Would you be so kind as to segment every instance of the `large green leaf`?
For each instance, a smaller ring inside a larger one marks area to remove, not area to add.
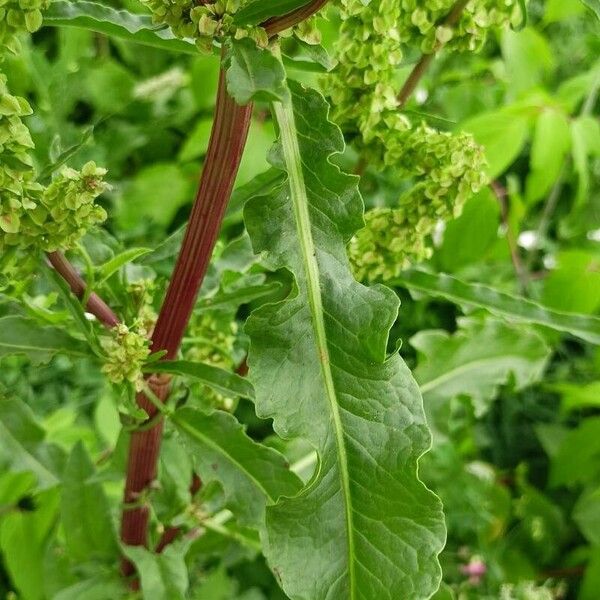
[[[540,335],[534,331],[520,326],[511,326],[494,319],[483,320],[464,318],[459,321],[459,329],[453,336],[442,330],[423,331],[411,338],[410,343],[420,354],[415,376],[420,385],[428,414],[438,411],[459,395],[468,396],[472,399],[476,415],[480,416],[485,413],[499,386],[507,381],[510,375],[514,376],[516,387],[523,387],[540,378],[546,365],[550,350]]]
[[[84,562],[94,559],[109,561],[118,557],[118,548],[108,502],[101,484],[93,479],[95,472],[93,464],[82,444],[78,443],[73,449],[66,464],[62,482],[61,511],[61,519],[64,530],[67,551],[74,561]]]
[[[246,379],[236,374],[212,365],[189,361],[161,361],[159,362],[150,364],[147,368],[149,372],[156,373],[168,373],[190,378],[204,384],[217,392],[230,397],[242,397],[254,399],[254,390],[251,383]]]
[[[150,16],[135,14],[104,5],[98,2],[83,0],[53,0],[48,10],[44,12],[44,24],[52,26],[66,26],[86,29],[99,33],[133,42],[177,52],[197,54],[197,50],[193,42],[175,38],[170,29],[166,28],[159,29],[153,24]]]
[[[282,138],[270,161],[281,170],[287,171],[288,179],[271,194],[248,201],[245,218],[256,252],[262,253],[271,268],[288,268],[295,276],[295,289],[285,301],[260,307],[251,316],[245,329],[251,338],[249,362],[259,416],[273,418],[276,431],[285,438],[303,437],[317,448],[321,462],[316,476],[299,495],[267,508],[265,553],[287,594],[296,600],[429,598],[439,585],[440,569],[437,558],[445,538],[440,502],[417,477],[417,461],[431,444],[418,387],[397,353],[386,358],[386,345],[390,328],[396,319],[399,302],[390,289],[380,286],[368,288],[354,281],[345,252],[346,243],[363,223],[363,207],[355,177],[346,175],[330,162],[330,156],[343,150],[342,132],[327,119],[327,104],[319,94],[289,82],[293,100],[274,105]]]
[[[591,343],[600,344],[600,319],[592,316],[557,311],[525,298],[512,295],[484,285],[468,283],[445,274],[437,274],[415,269],[404,272],[390,283],[442,298],[458,304],[482,308],[490,312],[513,320],[542,325],[558,331],[565,332]]]
[[[21,354],[26,356],[35,364],[48,362],[56,354],[62,352],[77,356],[85,356],[90,354],[85,344],[73,338],[62,329],[54,327],[42,327],[37,321],[23,316],[12,315],[0,318],[0,358],[8,355]]]
[[[255,442],[245,434],[243,428],[232,415],[219,411],[208,414],[189,408],[181,408],[171,417],[172,421],[188,443],[196,459],[198,472],[204,484],[214,480],[219,481],[223,487],[227,500],[227,504],[244,523],[254,525],[262,525],[265,504],[276,502],[281,495],[294,495],[300,487],[300,481],[289,469],[283,457],[276,451]]]

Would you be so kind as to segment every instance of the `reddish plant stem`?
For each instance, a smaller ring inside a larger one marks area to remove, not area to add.
[[[439,42],[435,47],[432,53],[424,54],[409,75],[397,97],[400,109],[404,106],[416,88],[419,82],[429,67],[437,52],[445,45]],[[464,9],[469,0],[458,0],[455,4],[450,12],[441,23],[442,26],[452,28],[457,24]]]
[[[68,284],[73,294],[80,298],[84,297],[87,285],[73,266],[62,253],[57,251],[47,253],[47,259],[50,264],[55,270]],[[119,324],[119,319],[106,303],[95,293],[91,293],[88,299],[85,307],[88,312],[92,314],[104,325],[108,328],[112,328]]]
[[[253,105],[239,107],[226,91],[225,71],[221,70],[215,113],[209,146],[196,199],[171,281],[152,336],[151,347],[153,351],[167,350],[166,359],[176,356],[195,303],[196,298],[206,272],[232,190],[247,137]],[[132,433],[129,451],[120,539],[127,545],[147,546],[149,507],[143,501],[143,494],[156,478],[163,423],[161,418],[153,427]],[[281,17],[270,19],[262,24],[270,38],[309,17],[325,5],[328,0],[313,0],[310,4]],[[148,379],[149,387],[162,402],[166,399],[169,389],[169,379],[153,376]],[[138,405],[146,411],[150,419],[156,416],[157,409],[141,392],[137,397]],[[125,576],[133,575],[134,568],[130,561],[123,559],[122,570]],[[178,532],[169,532],[168,539],[159,544],[161,550],[176,537]]]
[[[239,107],[227,93],[224,73],[222,70],[220,79],[213,126],[204,168],[195,202],[172,278],[152,336],[152,351],[167,350],[166,358],[171,359],[176,356],[195,303],[196,297],[208,266],[237,173],[248,132],[253,105]],[[144,492],[156,478],[158,457],[162,432],[162,419],[155,426],[132,434],[128,462],[121,533],[122,541],[128,545],[147,545],[147,533],[150,508],[139,502]],[[168,396],[168,379],[154,377],[149,380],[150,387],[162,402]],[[138,403],[152,419],[158,411],[142,392],[137,398]],[[126,562],[123,567],[125,575],[133,573],[132,565]]]

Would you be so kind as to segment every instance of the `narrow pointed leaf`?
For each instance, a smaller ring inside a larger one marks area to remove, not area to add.
[[[519,321],[542,325],[558,331],[565,332],[594,344],[600,344],[600,318],[573,313],[567,313],[554,310],[526,298],[512,295],[485,285],[465,282],[445,274],[436,274],[418,270],[409,270],[391,282],[391,284],[409,288],[434,296],[443,298],[455,303],[479,307],[498,315]]]
[[[244,524],[259,526],[263,522],[265,504],[276,502],[281,495],[294,495],[300,487],[300,480],[291,472],[282,455],[272,449],[257,443],[247,436],[239,422],[230,414],[220,411],[206,414],[191,408],[182,408],[174,413],[171,419],[190,447],[196,459],[199,476],[205,484],[214,480],[220,482],[224,490],[228,505]]]
[[[189,361],[162,361],[160,362],[154,362],[148,367],[148,371],[154,373],[168,373],[190,378],[204,384],[217,392],[229,397],[242,397],[254,399],[254,390],[252,384],[246,379],[236,374],[212,365]]]
[[[148,248],[130,248],[120,253],[99,267],[98,268],[98,278],[97,285],[99,285],[108,279],[123,266],[130,262],[132,262],[141,257],[153,251]]]
[[[261,307],[250,316],[246,329],[251,338],[249,362],[259,416],[273,418],[276,431],[285,438],[302,437],[313,443],[321,460],[315,477],[299,495],[267,508],[266,557],[288,595],[296,600],[354,599],[428,599],[439,586],[440,570],[437,558],[446,536],[440,502],[417,478],[417,461],[431,444],[419,390],[406,365],[396,353],[386,359],[386,342],[400,304],[392,291],[382,286],[367,288],[353,279],[344,246],[363,222],[363,207],[355,177],[343,174],[328,158],[344,149],[340,130],[327,119],[327,105],[320,95],[291,82],[292,101],[274,107],[282,137],[271,162],[288,173],[288,180],[271,195],[252,199],[246,207],[246,222],[257,253],[262,252],[272,269],[288,268],[295,276],[296,288],[285,301]]]
[[[193,42],[177,39],[169,28],[157,28],[150,16],[131,13],[125,10],[118,10],[100,3],[86,0],[53,0],[48,10],[44,12],[44,24],[52,26],[65,26],[85,29],[117,38],[171,51],[193,54],[197,54],[197,49]]]
[[[61,508],[61,519],[64,529],[67,552],[73,560],[83,562],[94,559],[110,562],[118,557],[118,545],[107,498],[100,483],[92,480],[95,473],[93,464],[82,444],[78,443],[72,450],[66,465],[62,483]]]
[[[62,352],[68,354],[78,356],[89,356],[89,351],[84,343],[72,337],[62,329],[54,327],[41,327],[37,321],[26,317],[14,315],[0,318],[0,357],[15,354],[21,354],[27,356],[35,365],[47,362],[55,355]]]

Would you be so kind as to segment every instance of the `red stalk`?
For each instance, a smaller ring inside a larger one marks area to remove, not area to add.
[[[60,251],[46,253],[49,262],[56,271],[68,284],[73,294],[80,298],[84,296],[86,289],[86,283],[80,276],[72,265]],[[95,293],[91,293],[87,301],[86,310],[93,315],[108,328],[112,328],[119,324],[120,321],[116,315],[100,297]]]
[[[201,180],[182,246],[152,338],[152,351],[167,350],[166,358],[171,359],[176,356],[195,303],[198,291],[206,272],[231,193],[247,137],[252,110],[252,104],[242,107],[238,106],[227,92],[224,71],[221,71],[213,128]],[[121,529],[121,538],[126,545],[147,545],[147,536],[149,509],[142,504],[131,507],[126,506],[138,502],[144,492],[156,477],[162,430],[162,419],[153,428],[132,433],[124,498],[125,504]],[[149,380],[150,387],[163,402],[168,394],[168,379],[154,377]],[[157,410],[141,392],[136,400],[151,418],[156,415]],[[134,571],[129,563],[124,563],[124,574],[130,574]]]

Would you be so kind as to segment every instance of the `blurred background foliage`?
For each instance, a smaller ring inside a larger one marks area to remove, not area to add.
[[[600,350],[581,338],[515,319],[400,277],[394,285],[403,303],[389,348],[402,341],[401,352],[421,385],[434,439],[433,449],[421,462],[421,476],[444,501],[449,540],[442,559],[446,580],[436,599],[596,599],[600,597]],[[436,230],[434,256],[423,267],[428,274],[447,273],[467,283],[482,283],[502,292],[524,296],[558,311],[597,316],[600,301],[600,24],[579,0],[531,0],[527,28],[491,36],[480,54],[441,54],[419,86],[406,111],[440,129],[469,131],[485,147],[492,185],[469,200],[462,215]],[[175,256],[174,248],[191,206],[209,137],[218,73],[217,57],[171,53],[75,28],[44,27],[4,66],[14,93],[28,97],[36,111],[28,120],[36,145],[35,156],[40,170],[68,154],[75,168],[91,160],[108,168],[111,190],[100,199],[110,216],[104,232],[90,233],[72,259],[83,270],[100,270],[127,247],[140,248],[136,262],[121,261],[103,284],[120,313],[134,318],[143,304],[156,309]],[[50,464],[81,463],[77,472],[92,497],[102,498],[117,524],[126,444],[113,396],[93,358],[73,360],[61,355],[42,365],[0,354],[0,380],[3,390],[26,401],[31,414],[6,401],[0,407],[0,594],[25,598],[117,598],[121,592],[117,573],[94,569],[61,534],[61,521],[71,511],[54,487]],[[247,183],[268,166],[265,158],[276,133],[267,106],[257,105],[233,200],[184,351],[232,370],[243,363],[246,344],[242,323],[254,305],[282,295],[289,284],[286,273],[266,274],[247,243],[241,213]],[[234,525],[212,524],[179,555],[191,566],[190,597],[214,600],[284,598],[259,553],[256,536]],[[188,514],[190,465],[176,441],[167,435],[158,491],[152,499],[157,537],[162,523],[193,523],[197,515]],[[42,272],[19,289],[26,302],[19,309],[61,327],[71,327],[65,308]],[[179,391],[201,405],[209,403],[235,412],[256,439],[269,439],[270,424],[258,420],[249,401],[232,401],[200,387]],[[367,207],[394,205],[401,184],[392,174],[367,168],[360,184]],[[300,443],[283,449],[304,477],[310,477],[312,460]],[[218,489],[203,489],[196,504],[218,511],[222,500]],[[337,25],[334,15],[320,20],[325,46],[331,49]],[[319,86],[320,73],[288,65],[292,77]],[[0,315],[16,310],[9,293],[0,302]],[[135,0],[109,3],[136,12],[144,11]],[[357,160],[351,145],[341,160],[352,170]],[[211,309],[209,298],[230,297],[220,309]],[[409,57],[397,77],[402,81],[416,57]]]

